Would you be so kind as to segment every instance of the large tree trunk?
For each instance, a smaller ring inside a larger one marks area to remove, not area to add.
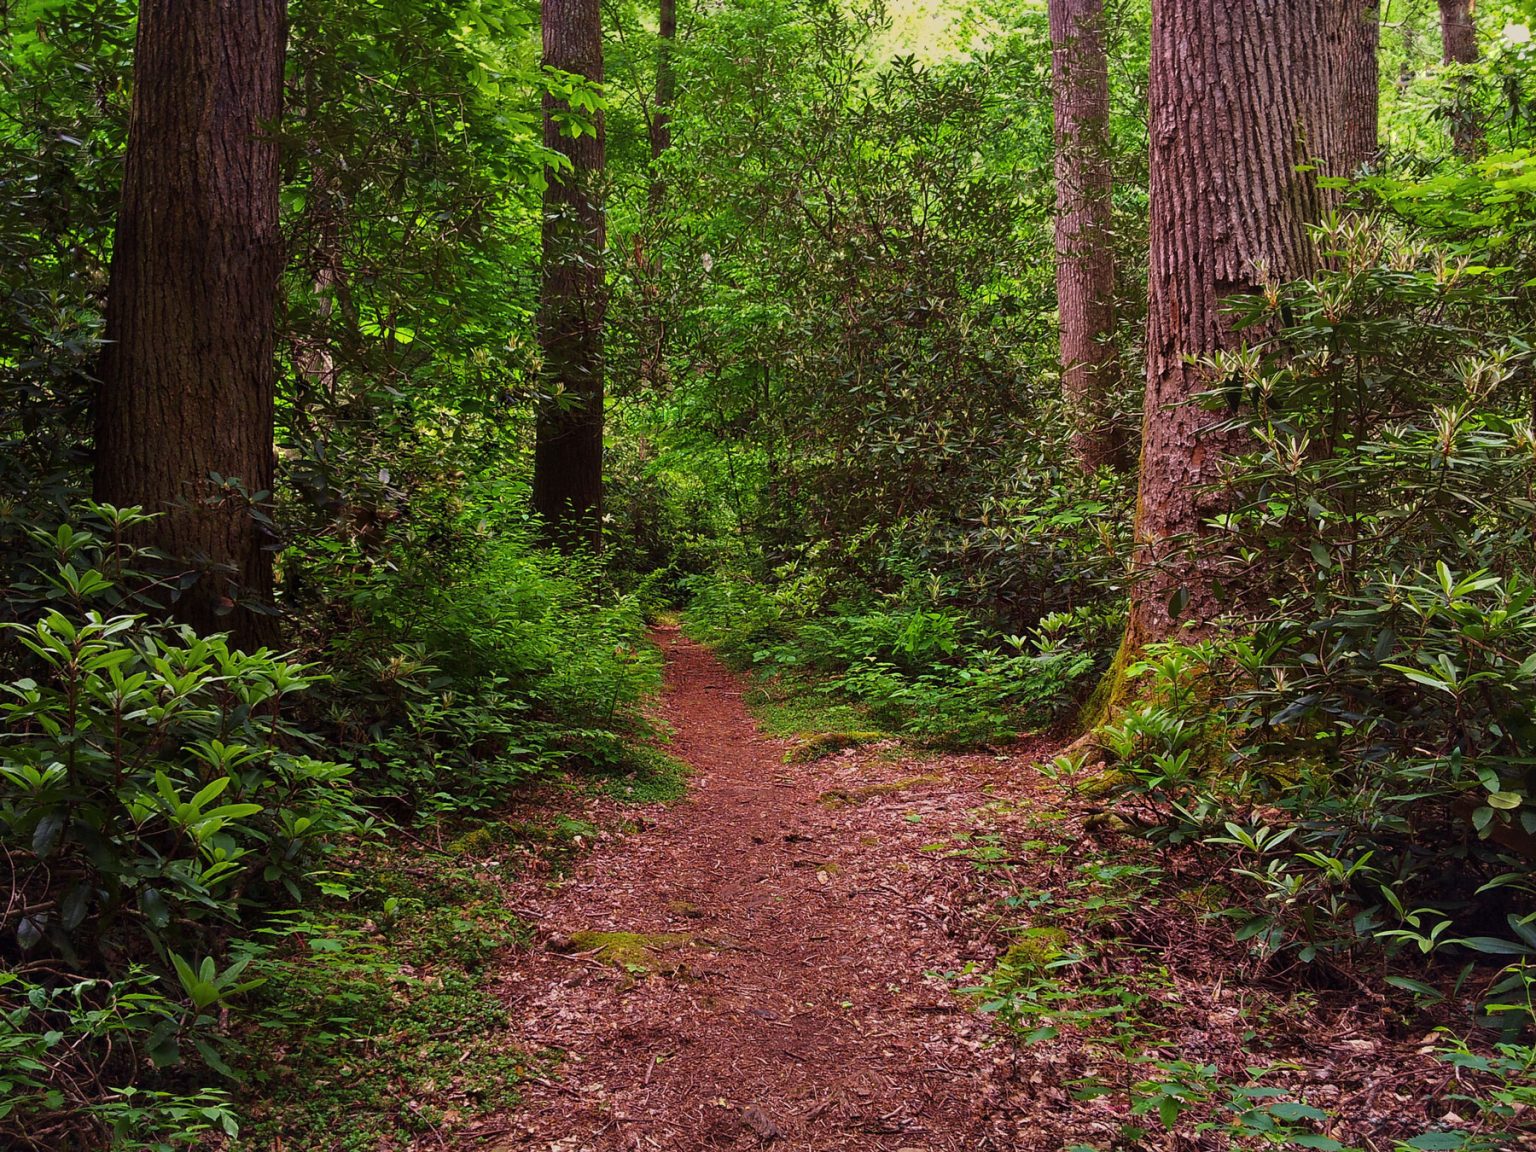
[[[665,184],[655,170],[656,164],[671,144],[671,128],[670,111],[675,98],[675,74],[672,56],[676,34],[676,0],[659,0],[659,20],[656,64],[655,107],[650,123],[649,134],[653,170],[649,192],[649,200],[652,210],[658,209],[664,199]]]
[[[1375,159],[1379,149],[1379,74],[1380,0],[1333,0],[1332,11],[1337,28],[1334,88],[1338,122],[1334,132],[1335,155],[1331,159],[1332,174],[1350,176]]]
[[[1121,375],[1113,343],[1115,273],[1110,235],[1112,212],[1107,61],[1102,0],[1049,0],[1049,24],[1052,47],[1057,197],[1055,236],[1062,387],[1079,461],[1088,472],[1104,465],[1127,466],[1126,438],[1113,422],[1112,400]]]
[[[1478,51],[1474,13],[1474,0],[1438,0],[1444,63],[1448,65],[1471,65],[1477,63]],[[1451,120],[1452,141],[1457,152],[1464,156],[1475,155],[1481,142],[1482,134],[1480,121],[1471,103],[1473,94],[1468,83],[1459,83]]]
[[[165,513],[145,530],[144,542],[173,557],[194,580],[173,603],[175,617],[203,631],[228,630],[245,647],[273,640],[272,551],[246,497],[271,491],[273,474],[274,326],[282,248],[278,227],[279,153],[275,132],[281,111],[286,31],[284,0],[144,0],[139,9],[131,118],[108,301],[106,338],[96,416],[95,496],[102,501]]]
[[[541,405],[537,422],[532,501],[551,539],[562,547],[601,545],[604,369],[603,358],[605,221],[599,184],[604,164],[603,115],[594,112],[596,131],[573,137],[563,132],[556,118],[566,104],[545,96],[545,144],[569,158],[572,172],[547,171],[548,185],[544,195],[543,268],[537,331],[544,358],[544,380],[553,397]],[[599,0],[542,0],[543,64],[600,83],[603,78],[601,11]]]
[[[1205,521],[1225,506],[1217,487],[1227,457],[1246,442],[1242,435],[1218,429],[1229,413],[1209,411],[1194,400],[1215,383],[1193,359],[1242,344],[1223,309],[1229,297],[1308,274],[1315,262],[1307,225],[1317,217],[1322,200],[1305,162],[1320,143],[1308,134],[1323,119],[1308,101],[1331,99],[1322,52],[1322,0],[1153,0],[1150,86],[1150,257],[1147,381],[1136,532],[1138,571],[1127,629],[1126,653],[1173,635],[1184,620],[1207,626],[1223,609],[1207,549]]]

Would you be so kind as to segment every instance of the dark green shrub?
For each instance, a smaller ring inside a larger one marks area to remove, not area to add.
[[[621,595],[605,590],[598,562],[543,549],[525,512],[526,488],[489,481],[463,489],[436,523],[437,546],[424,552],[413,545],[416,528],[406,524],[385,537],[376,557],[349,550],[347,563],[327,566],[312,590],[327,611],[345,610],[347,628],[327,644],[336,677],[328,714],[346,744],[357,747],[360,791],[418,819],[450,810],[484,809],[504,801],[508,787],[553,767],[607,761],[619,756],[624,741],[648,730],[638,704],[659,682],[659,659],[646,639],[645,588]]]
[[[1321,230],[1330,263],[1316,277],[1249,303],[1249,318],[1280,322],[1275,336],[1212,365],[1213,376],[1252,401],[1255,448],[1232,472],[1236,506],[1224,522],[1224,578],[1246,610],[1240,632],[1217,642],[1154,650],[1136,672],[1152,677],[1150,702],[1134,707],[1105,733],[1134,790],[1155,800],[1167,834],[1229,851],[1252,896],[1240,932],[1266,949],[1291,948],[1306,961],[1374,941],[1428,956],[1442,950],[1536,955],[1536,923],[1518,894],[1536,891],[1530,856],[1510,850],[1536,843],[1536,609],[1531,560],[1536,455],[1525,372],[1524,317],[1495,277],[1388,222],[1352,217]]]
[[[134,1147],[156,1146],[162,1132],[192,1134],[234,1124],[219,1093],[179,1087],[174,1070],[157,1086],[142,1067],[172,1070],[185,1061],[225,1073],[225,1009],[242,990],[246,960],[229,961],[230,945],[273,903],[301,900],[332,839],[359,830],[362,815],[346,781],[351,767],[315,757],[316,739],[295,725],[291,706],[319,679],[310,667],[264,650],[248,653],[231,649],[223,635],[204,636],[121,609],[153,597],[154,585],[135,572],[139,554],[121,538],[139,514],[87,504],[75,526],[31,533],[30,567],[8,592],[6,606],[23,618],[5,623],[0,701],[0,844],[10,865],[13,897],[0,932],[0,952],[14,967],[0,984],[0,1079],[10,1084],[0,1135],[44,1146],[83,1125]]]

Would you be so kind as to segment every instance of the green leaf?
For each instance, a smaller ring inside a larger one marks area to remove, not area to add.
[[[171,916],[170,911],[159,891],[152,887],[146,887],[141,890],[138,901],[141,910],[152,925],[159,930],[169,926]]]
[[[190,803],[194,809],[200,810],[206,805],[225,791],[231,782],[231,777],[226,776],[215,779],[198,792],[192,799]]]
[[[1323,1120],[1327,1118],[1327,1113],[1313,1106],[1300,1102],[1286,1102],[1282,1101],[1267,1106],[1265,1110],[1278,1119],[1289,1122],[1304,1120]]]
[[[199,1038],[194,1038],[194,1044],[206,1064],[212,1069],[228,1079],[233,1080],[240,1080],[239,1076],[222,1058],[219,1052],[206,1040]]]
[[[24,951],[30,950],[42,939],[42,927],[39,921],[30,916],[24,916],[19,919],[16,931],[16,937],[19,947]]]
[[[1188,590],[1181,587],[1170,598],[1167,606],[1169,618],[1173,619],[1180,617],[1187,608],[1191,600],[1191,596]]]
[[[1527,955],[1532,953],[1532,949],[1514,941],[1493,937],[1480,936],[1468,938],[1458,938],[1454,942],[1482,953],[1496,955]]]
[[[1170,1097],[1164,1097],[1159,1103],[1158,1108],[1160,1120],[1165,1128],[1170,1130],[1174,1128],[1183,1109],[1182,1103],[1177,1099]]]
[[[61,923],[67,931],[72,931],[83,922],[88,911],[92,889],[88,882],[83,881],[76,884],[65,897],[60,908]]]
[[[45,858],[51,854],[59,842],[67,822],[65,814],[61,812],[52,812],[43,816],[36,825],[32,841],[33,852],[40,858]]]
[[[155,1067],[161,1069],[177,1065],[180,1061],[181,1057],[177,1035],[173,1031],[152,1041],[148,1049],[148,1053]]]
[[[1443,995],[1433,986],[1421,981],[1398,975],[1390,975],[1384,978],[1388,985],[1412,992],[1418,995],[1433,998],[1437,1000],[1443,999]]]

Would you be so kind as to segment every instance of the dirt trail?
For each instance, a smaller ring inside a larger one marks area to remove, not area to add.
[[[966,825],[966,811],[1019,788],[1030,757],[950,756],[914,763],[871,748],[806,765],[784,765],[785,742],[762,737],[741,701],[741,685],[705,650],[668,629],[659,636],[668,658],[663,717],[676,730],[672,751],[695,769],[688,798],[660,813],[639,833],[600,844],[538,910],[545,946],[513,957],[500,985],[528,1046],[557,1046],[569,1054],[553,1080],[529,1086],[523,1107],[483,1128],[493,1149],[574,1152],[772,1147],[809,1152],[970,1152],[1021,1147],[1019,1086],[1007,1049],[990,1045],[987,1025],[926,972],[954,971],[962,964],[968,863],[923,847]],[[624,969],[570,940],[585,930],[671,935]]]

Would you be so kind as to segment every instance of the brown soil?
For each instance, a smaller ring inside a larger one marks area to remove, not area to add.
[[[1051,757],[1048,739],[1000,755],[920,756],[890,745],[863,743],[810,763],[785,763],[789,742],[764,738],[743,706],[741,685],[702,647],[664,629],[667,675],[661,718],[676,732],[672,750],[695,769],[687,798],[666,810],[587,800],[587,823],[628,833],[601,832],[573,875],[555,887],[535,868],[507,887],[508,904],[540,926],[537,946],[509,952],[493,979],[510,1012],[513,1042],[526,1051],[563,1053],[551,1072],[524,1081],[520,1106],[473,1121],[459,1132],[463,1152],[678,1152],[771,1146],[784,1152],[1050,1152],[1077,1145],[1199,1152],[1230,1148],[1228,1091],[1253,1079],[1329,1115],[1311,1135],[1374,1151],[1430,1129],[1471,1132],[1482,1123],[1463,1093],[1487,1093],[1487,1080],[1437,1060],[1435,1024],[1462,1024],[1450,988],[1440,1016],[1390,1007],[1370,976],[1333,962],[1301,966],[1237,940],[1222,907],[1228,878],[1217,862],[1116,832],[1089,790],[1048,779],[1030,766]],[[1045,946],[1079,952],[1048,1012],[1054,1035],[1019,1047],[942,977],[974,962],[983,970]],[[1221,1078],[1171,1134],[1147,1110],[1159,1069],[1147,1053]],[[1529,1123],[1514,1115],[1480,1147],[1536,1148]],[[1134,1028],[1137,1042],[1123,1052],[1120,1026]],[[1126,1093],[1147,1076],[1139,1108]],[[437,1132],[417,1149],[450,1147]],[[1125,878],[1153,871],[1140,887]]]
[[[669,661],[662,715],[675,732],[672,751],[694,768],[689,795],[633,836],[603,841],[537,910],[544,947],[512,956],[499,982],[526,1046],[560,1049],[567,1055],[554,1078],[531,1083],[517,1112],[491,1118],[465,1133],[476,1146],[549,1152],[774,1147],[819,1152],[976,1152],[1020,1146],[1022,1114],[1010,1050],[993,1044],[988,1023],[963,1008],[937,973],[954,971],[973,956],[960,955],[969,864],[922,848],[972,824],[970,810],[1026,786],[1032,748],[1011,755],[914,758],[867,746],[809,764],[784,764],[787,743],[761,736],[741,700],[742,687],[709,653],[670,629],[659,635]]]

